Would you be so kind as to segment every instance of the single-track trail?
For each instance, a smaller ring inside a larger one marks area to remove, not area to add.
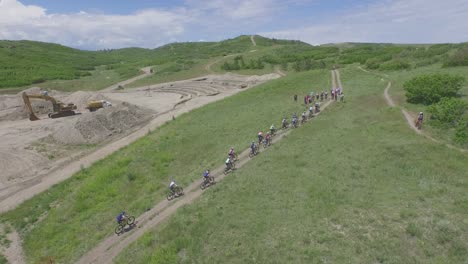
[[[94,263],[104,264],[105,263],[112,263],[113,259],[123,250],[147,231],[157,226],[175,213],[177,209],[192,202],[202,195],[203,191],[199,187],[203,179],[194,182],[189,186],[184,188],[185,195],[170,202],[166,200],[161,201],[154,207],[137,218],[137,227],[120,236],[113,234],[108,237],[82,257],[77,263],[85,264]],[[239,160],[236,165],[236,169],[240,168],[251,159],[248,157],[250,149],[246,149],[239,154]],[[224,175],[224,165],[212,170],[212,174],[219,184],[228,175]],[[272,144],[278,141],[295,129],[288,129],[286,130],[279,130],[276,136],[272,140]],[[331,73],[333,88],[337,88],[337,84],[341,84],[338,70],[333,70]],[[317,115],[321,113],[327,107],[335,100],[329,100],[321,106],[321,110]]]
[[[250,38],[251,41],[253,46],[256,46],[257,45],[254,38],[254,35],[251,35]]]
[[[392,85],[392,81],[389,81],[384,91],[384,97],[386,102],[388,106],[393,107],[399,107],[408,125],[413,131],[422,136],[436,143],[443,144],[447,147],[453,149],[457,150],[463,153],[464,153],[468,152],[464,149],[459,148],[450,144],[446,143],[432,137],[416,127],[415,122],[415,117],[412,116],[407,110],[402,107],[397,105],[390,96],[389,91]],[[381,75],[364,69],[361,67],[357,67],[361,70],[367,73],[376,75],[382,77],[388,78],[388,75],[384,74]]]

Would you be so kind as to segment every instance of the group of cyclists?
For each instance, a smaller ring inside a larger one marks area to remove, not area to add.
[[[322,100],[328,98],[328,92],[317,93],[315,96],[313,91],[310,96],[305,97],[305,104],[309,103],[311,104],[309,108],[301,113],[301,123],[304,123],[307,119],[307,111],[309,118],[320,112],[320,104],[318,100],[324,101]],[[271,141],[277,130],[273,123],[269,129],[269,130],[265,135],[261,130],[257,134],[258,143],[252,141],[250,145],[250,157],[251,157],[257,154],[262,143],[266,147],[271,145]],[[238,157],[233,146],[228,151],[227,159],[225,161],[225,173],[231,170],[235,167],[235,162],[238,161]],[[210,170],[206,169],[202,174],[204,183],[208,183],[211,177]],[[298,126],[298,118],[297,113],[293,113],[291,120],[291,126],[295,128]],[[169,185],[169,189],[172,194],[175,193],[178,186],[173,178]],[[121,212],[116,219],[120,225],[126,218],[125,212]],[[341,89],[332,89],[332,99],[336,98],[338,94],[342,95]],[[282,129],[286,129],[290,126],[286,117],[282,119]],[[297,95],[295,95],[293,100],[297,101]],[[317,100],[312,106],[315,97]]]

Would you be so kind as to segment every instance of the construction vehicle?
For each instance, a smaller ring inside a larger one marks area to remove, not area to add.
[[[93,112],[101,108],[112,106],[112,103],[109,102],[104,100],[97,100],[93,101],[89,101],[87,104],[86,109],[87,109],[91,112]]]
[[[40,119],[35,115],[31,104],[30,99],[42,99],[51,102],[53,107],[53,113],[49,113],[48,116],[51,118],[56,118],[68,116],[76,115],[75,111],[72,111],[77,109],[76,105],[72,103],[66,104],[46,94],[27,94],[24,91],[22,95],[25,105],[29,112],[29,118],[32,122]]]

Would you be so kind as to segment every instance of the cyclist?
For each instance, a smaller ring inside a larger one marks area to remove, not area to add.
[[[315,103],[315,111],[316,113],[320,112],[320,105],[317,101],[317,103]]]
[[[288,124],[287,119],[285,118],[283,118],[282,123],[282,128],[287,128]]]
[[[273,135],[276,131],[276,129],[273,123],[270,127],[270,134]]]
[[[309,116],[312,116],[313,114],[313,106],[310,106],[309,109]]]
[[[327,99],[328,95],[328,91],[325,91],[325,99]]]
[[[256,149],[257,147],[254,140],[253,142],[252,140],[251,146],[250,144],[251,153],[254,154],[256,153]]]
[[[234,147],[231,147],[228,153],[228,156],[232,158],[233,159],[235,159],[237,156],[235,152]]]
[[[271,136],[270,132],[267,132],[265,139],[265,145],[270,145],[271,140]]]
[[[416,123],[416,125],[419,129],[421,127],[424,117],[424,116],[423,112],[419,112],[418,117]]]
[[[226,166],[226,169],[229,170],[232,168],[232,161],[230,157],[229,156],[225,162]]]
[[[297,116],[293,116],[292,121],[293,126],[296,127],[297,125]]]
[[[118,224],[120,224],[125,220],[127,219],[126,213],[123,210],[121,213],[120,212],[116,218]]]
[[[177,185],[174,180],[172,180],[169,185],[169,189],[170,189],[172,193],[175,193],[175,189],[177,186]]]
[[[263,132],[261,131],[259,131],[257,137],[258,137],[258,141],[260,145],[261,144],[263,140],[264,136],[263,137]]]
[[[306,112],[304,111],[301,116],[302,120],[301,121],[303,124],[306,120]]]
[[[209,181],[210,175],[210,169],[209,171],[208,169],[204,171],[203,176],[205,182]]]

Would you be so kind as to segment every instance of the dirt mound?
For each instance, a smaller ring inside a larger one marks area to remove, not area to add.
[[[153,112],[149,110],[140,108],[132,104],[124,103],[105,108],[92,113],[87,113],[71,118],[61,125],[52,135],[53,140],[62,144],[94,144],[99,143],[114,135],[129,132],[132,128],[147,122],[152,118]]]

